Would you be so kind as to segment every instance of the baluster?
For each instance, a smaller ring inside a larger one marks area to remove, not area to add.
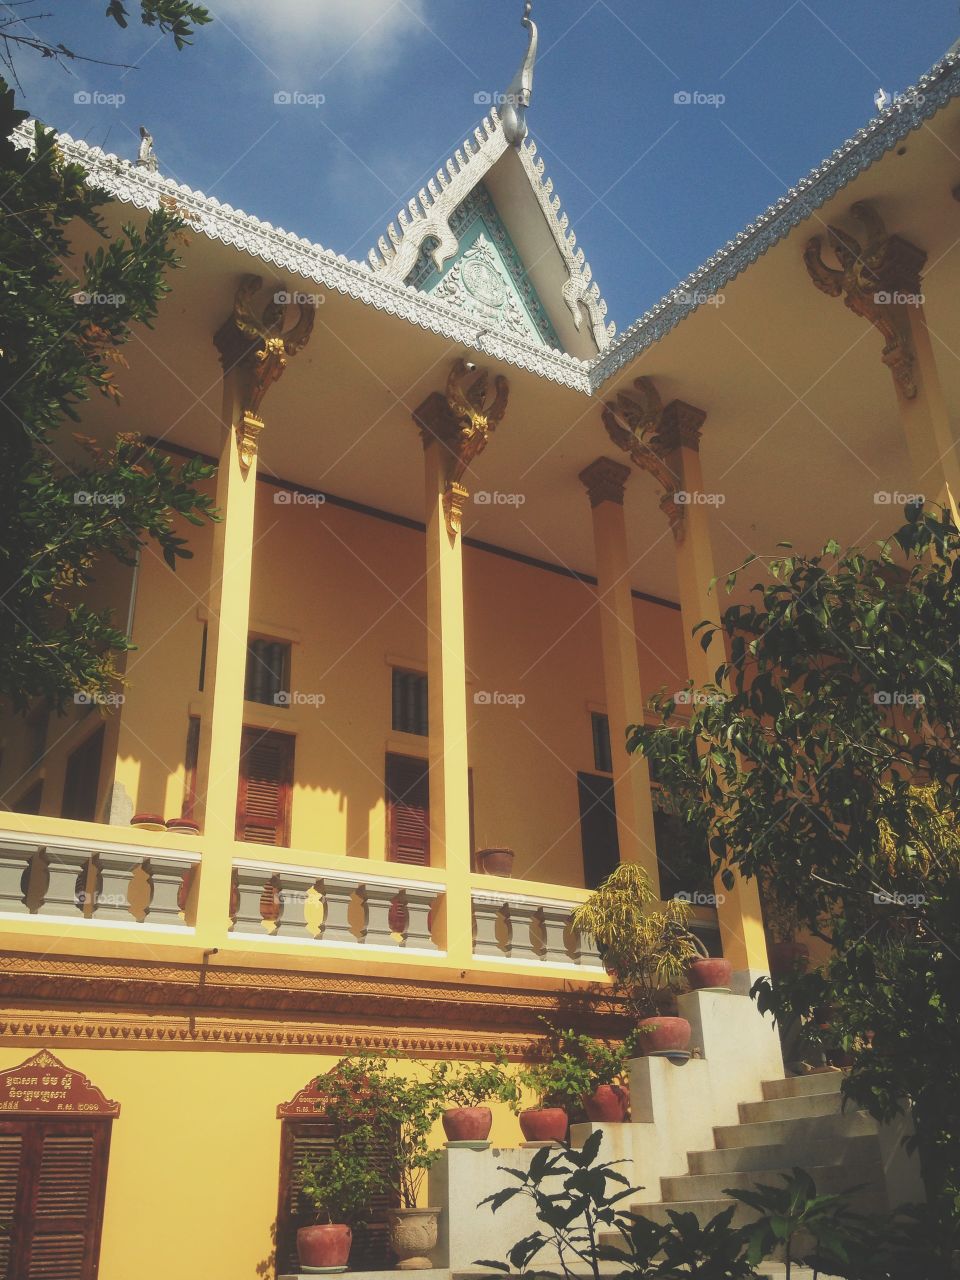
[[[508,903],[509,918],[511,927],[510,946],[510,958],[525,961],[540,961],[541,956],[534,944],[532,933],[533,924],[539,913],[539,906],[521,901],[513,900]]]
[[[317,883],[323,898],[324,908],[324,918],[318,932],[318,940],[325,942],[355,944],[357,940],[350,925],[349,916],[350,903],[356,887],[354,883],[337,879],[333,877],[325,877]]]
[[[570,957],[567,949],[565,937],[566,928],[570,913],[569,906],[542,906],[541,911],[543,925],[545,948],[543,960],[548,963],[566,964],[570,962]]]
[[[474,942],[473,951],[475,955],[504,956],[506,952],[498,937],[497,927],[505,906],[503,899],[480,895],[474,895],[472,900],[474,921]]]
[[[144,864],[150,883],[151,893],[145,912],[145,919],[152,924],[160,924],[181,929],[186,926],[181,917],[180,901],[185,879],[194,864],[188,861],[166,857],[161,860],[149,857]]]
[[[367,883],[359,887],[363,908],[363,923],[360,934],[360,941],[368,945],[393,947],[397,945],[390,924],[390,909],[398,895],[395,887],[373,883]]]
[[[11,843],[0,845],[0,912],[21,915],[30,913],[27,897],[29,892],[31,871],[38,847]]]
[[[262,924],[261,901],[266,881],[271,878],[265,869],[238,868],[235,872],[236,880],[236,906],[233,913],[234,921],[232,932],[240,934],[266,935]]]
[[[118,852],[101,851],[96,856],[95,863],[97,874],[93,898],[92,914],[99,921],[118,921],[129,922],[134,918],[129,907],[129,886],[134,872],[143,862],[142,855]]]
[[[277,921],[276,933],[285,935],[304,934],[307,929],[305,911],[307,898],[310,888],[316,884],[316,878],[308,874],[281,873],[277,878],[279,887],[280,911]]]
[[[77,881],[81,873],[85,873],[91,856],[88,851],[69,848],[49,846],[42,851],[44,865],[49,877],[42,902],[38,909],[38,914],[74,917],[82,917],[83,909],[77,902]]]
[[[407,915],[407,925],[404,933],[403,946],[409,948],[421,948],[434,951],[439,950],[432,937],[430,915],[438,896],[436,887],[408,888],[402,892]]]
[[[574,930],[571,951],[571,958],[583,968],[596,970],[601,973],[605,970],[593,935],[586,932],[578,933]]]

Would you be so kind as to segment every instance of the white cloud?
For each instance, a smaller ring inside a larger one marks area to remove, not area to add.
[[[340,60],[369,69],[371,63],[386,64],[398,56],[401,39],[412,32],[424,30],[421,21],[423,0],[266,0],[207,0],[207,6],[215,19],[232,29],[250,49],[278,72],[309,68],[323,73]]]

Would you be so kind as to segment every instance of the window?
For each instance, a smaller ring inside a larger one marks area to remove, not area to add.
[[[426,866],[430,864],[429,781],[428,761],[394,754],[386,754],[386,788],[388,857],[390,861]]]
[[[204,692],[208,638],[208,623],[204,621],[202,632],[200,655],[198,677],[198,692]]]
[[[428,735],[428,687],[426,674],[394,668],[392,672],[392,727],[394,731],[424,736]]]
[[[289,692],[290,659],[291,647],[289,643],[264,639],[253,639],[248,642],[245,687],[245,697],[247,701],[276,706],[288,706],[288,699],[278,696]]]
[[[580,822],[585,888],[596,889],[619,864],[620,858],[612,778],[584,773],[577,774],[580,815]]]
[[[43,779],[37,779],[20,797],[12,807],[13,811],[24,814],[39,815],[41,810],[43,787]]]
[[[594,768],[601,773],[613,773],[609,722],[606,714],[592,711],[591,718],[593,742]]]
[[[290,847],[290,818],[295,738],[291,735],[246,727],[243,730],[237,807],[236,840],[258,844]]]
[[[55,1276],[57,1280],[93,1280],[98,1268],[111,1124],[102,1120],[23,1118],[0,1121],[0,1210],[3,1220],[0,1236],[0,1276],[14,1280]]]
[[[70,754],[67,762],[61,811],[61,817],[82,821],[95,821],[104,735],[104,729],[103,725]]]
[[[180,817],[189,819],[193,819],[196,800],[197,772],[198,763],[200,728],[200,717],[190,717],[188,723],[188,730],[185,749],[185,768],[184,793]]]

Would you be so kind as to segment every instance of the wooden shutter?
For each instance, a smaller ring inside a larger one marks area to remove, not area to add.
[[[246,727],[243,732],[237,809],[236,840],[258,844],[288,847],[290,842],[290,814],[295,740],[293,736]]]
[[[581,838],[584,872],[584,884],[587,889],[595,889],[619,864],[620,856],[612,778],[586,773],[577,773],[579,799]]]
[[[61,813],[61,817],[82,821],[95,821],[104,735],[103,725],[71,753],[67,761]]]
[[[188,729],[185,750],[185,766],[184,793],[181,810],[181,818],[193,819],[196,802],[196,793],[200,730],[200,717],[190,717],[188,721]]]
[[[388,753],[386,757],[386,792],[388,827],[388,856],[390,861],[425,866],[430,864],[429,766],[427,761]]]
[[[301,1200],[300,1191],[302,1180],[299,1166],[303,1158],[317,1155],[323,1149],[336,1144],[338,1129],[320,1114],[317,1119],[284,1118],[281,1123],[280,1179],[277,1224],[277,1275],[300,1273],[296,1244],[297,1229],[313,1222],[309,1204]],[[391,1268],[387,1211],[395,1202],[392,1196],[380,1195],[372,1198],[366,1220],[355,1226],[349,1266],[352,1271],[383,1271]],[[384,1152],[373,1151],[370,1158],[376,1167],[383,1167],[385,1160]]]
[[[97,1275],[111,1125],[104,1121],[26,1119],[0,1123],[0,1224],[4,1229],[0,1239],[1,1280],[93,1280]]]

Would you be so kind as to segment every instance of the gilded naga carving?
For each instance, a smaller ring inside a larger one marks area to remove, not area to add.
[[[684,507],[675,500],[680,478],[668,461],[669,455],[680,445],[698,448],[704,412],[678,400],[664,406],[653,382],[647,376],[634,380],[633,390],[619,390],[614,400],[605,402],[602,419],[612,442],[630,457],[633,464],[654,476],[664,490],[660,500],[661,509],[667,517],[674,537],[679,541],[683,538]]]
[[[421,431],[425,447],[435,440],[448,454],[447,481],[443,500],[447,529],[451,536],[456,536],[461,529],[464,503],[470,494],[462,482],[467,470],[486,447],[491,435],[505,415],[509,397],[509,382],[499,374],[494,379],[491,395],[489,372],[459,358],[453,363],[444,393],[434,392],[413,415]]]
[[[251,303],[264,284],[260,276],[247,275],[242,278],[236,294],[232,313],[216,333],[214,339],[225,373],[236,369],[240,377],[240,421],[235,425],[241,466],[246,470],[256,457],[260,435],[264,426],[259,412],[267,391],[282,375],[289,359],[306,346],[312,333],[315,317],[315,305],[289,293],[281,286],[257,317]],[[291,311],[298,313],[292,325],[285,327]]]
[[[823,261],[821,237],[813,237],[805,247],[804,262],[814,285],[828,296],[843,297],[846,306],[878,329],[885,341],[881,359],[892,372],[898,390],[908,400],[916,397],[915,359],[910,338],[907,307],[921,302],[921,271],[926,260],[926,253],[899,236],[888,234],[877,211],[867,202],[856,202],[850,211],[865,232],[862,241],[835,226],[828,227],[827,241],[840,267],[832,267]]]

